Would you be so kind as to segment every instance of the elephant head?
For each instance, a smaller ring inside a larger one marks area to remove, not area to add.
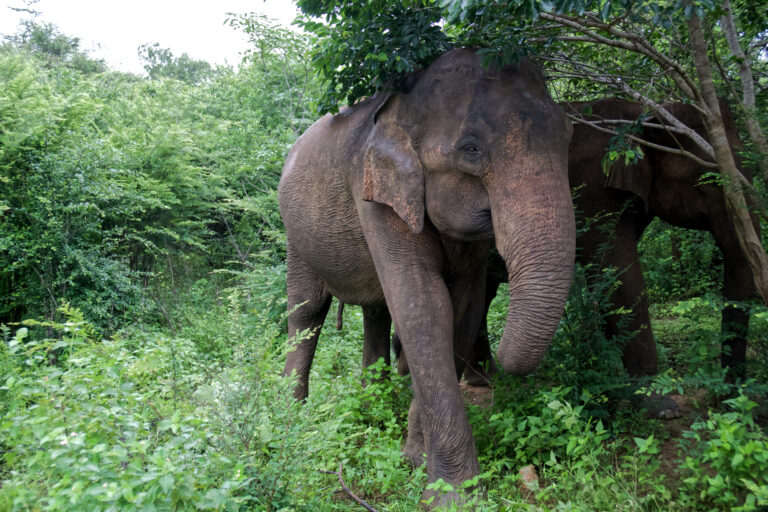
[[[409,92],[389,95],[374,112],[374,126],[365,145],[363,199],[389,205],[414,233],[420,233],[428,223],[444,236],[463,242],[494,240],[509,270],[510,304],[505,331],[497,354],[505,370],[519,374],[531,372],[540,362],[561,317],[572,275],[575,247],[575,223],[567,175],[567,158],[572,126],[548,94],[543,79],[533,65],[525,60],[504,68],[484,68],[473,50],[456,50],[442,56],[420,76]]]

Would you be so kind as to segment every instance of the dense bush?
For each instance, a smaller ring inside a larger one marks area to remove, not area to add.
[[[172,79],[147,80],[115,72],[85,73],[69,66],[69,59],[57,64],[27,39],[40,37],[36,26],[29,25],[32,35],[12,39],[0,53],[0,209],[0,321],[13,321],[25,317],[52,318],[61,300],[69,300],[102,327],[115,328],[147,308],[146,286],[160,264],[165,275],[207,272],[211,269],[250,270],[257,263],[278,264],[284,256],[280,242],[282,226],[277,209],[275,189],[283,159],[297,132],[308,126],[309,102],[316,86],[294,68],[303,66],[296,58],[302,40],[291,40],[293,62],[271,54],[245,63],[240,72],[220,68],[210,80],[198,86]],[[283,33],[267,24],[260,28],[279,47]],[[77,43],[48,30],[57,46]],[[296,82],[287,90],[282,80],[290,75]],[[282,120],[289,116],[291,129]]]

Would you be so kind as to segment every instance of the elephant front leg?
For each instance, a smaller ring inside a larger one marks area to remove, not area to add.
[[[488,333],[487,317],[492,302],[496,297],[500,284],[508,280],[505,263],[497,253],[492,253],[489,258],[487,265],[483,313],[479,330],[473,347],[471,356],[463,375],[465,380],[469,385],[486,387],[490,385],[492,378],[499,372],[492,355]]]
[[[460,393],[453,355],[451,329],[436,325],[427,315],[421,325],[406,318],[395,316],[395,321],[402,339],[403,349],[408,360],[414,389],[414,396],[409,412],[408,435],[403,454],[413,465],[419,465],[426,460],[428,481],[433,482],[441,479],[453,485],[457,492],[435,494],[431,491],[425,491],[423,499],[435,498],[434,505],[442,505],[462,500],[459,488],[462,483],[478,474],[479,467],[473,438]],[[446,291],[441,302],[444,307],[448,299]],[[407,327],[399,328],[400,322],[406,323]]]
[[[435,286],[418,287],[425,291],[417,299],[409,289],[404,288],[402,294],[394,294],[392,313],[409,365],[414,391],[414,397],[409,413],[408,438],[404,451],[406,457],[416,464],[420,463],[425,453],[429,482],[441,479],[455,486],[476,475],[479,467],[473,438],[460,393],[453,354],[453,322],[452,307],[449,292],[438,276],[434,276]]]
[[[459,379],[467,366],[473,362],[472,358],[475,344],[485,310],[484,305],[486,278],[487,255],[491,244],[458,242],[443,236],[443,245],[445,249],[449,269],[445,277],[452,303],[454,327],[453,332],[453,343],[454,359],[457,375]]]
[[[620,285],[609,299],[616,308],[622,307],[633,312],[629,325],[621,325],[621,315],[610,315],[607,319],[606,335],[610,337],[629,332],[637,332],[623,347],[622,360],[623,366],[631,376],[636,377],[656,374],[658,370],[658,355],[651,324],[644,280],[637,251],[637,242],[642,231],[631,214],[625,213],[615,225],[613,240],[601,232],[584,234],[582,240],[582,259],[584,263],[591,263],[599,265],[601,269],[613,267],[618,269]]]
[[[477,475],[479,467],[474,442],[458,385],[453,353],[454,309],[449,291],[443,278],[445,258],[439,237],[430,229],[416,235],[388,208],[369,202],[362,209],[366,236],[393,321],[409,365],[413,385],[414,397],[409,416],[409,429],[406,455],[417,463],[422,450],[426,455],[428,480],[432,482],[441,479],[457,487],[465,481]],[[436,497],[436,504],[459,500],[459,494],[444,493]]]
[[[463,377],[466,383],[471,386],[482,387],[489,387],[494,376],[498,374],[499,370],[494,361],[491,350],[487,324],[487,309],[485,316],[481,321],[481,324],[469,359],[463,373]]]
[[[622,307],[633,312],[631,320],[622,329],[620,316],[610,315],[607,320],[609,334],[614,336],[627,332],[636,332],[635,336],[628,341],[623,350],[622,357],[623,365],[629,374],[634,377],[654,375],[658,372],[658,360],[657,349],[650,323],[650,316],[644,281],[639,261],[636,259],[627,266],[617,266],[621,273],[619,277],[621,284],[615,292],[611,299],[616,307]]]

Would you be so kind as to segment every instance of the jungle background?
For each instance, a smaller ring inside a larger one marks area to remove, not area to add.
[[[321,113],[370,93],[387,78],[412,71],[453,45],[484,44],[490,57],[537,53],[532,44],[552,45],[553,38],[527,42],[516,27],[543,22],[535,13],[552,7],[542,3],[304,1],[304,33],[281,27],[256,14],[233,14],[226,23],[248,35],[251,45],[239,69],[215,66],[149,43],[139,48],[147,75],[116,72],[81,49],[76,35],[62,34],[56,26],[28,21],[2,39],[0,58],[0,510],[358,510],[330,472],[343,468],[344,483],[380,511],[420,511],[419,497],[427,483],[424,468],[411,469],[400,457],[411,393],[408,380],[382,364],[361,370],[362,312],[348,305],[341,330],[336,331],[333,306],[314,361],[309,400],[299,406],[291,397],[291,380],[279,377],[289,345],[285,319],[285,237],[277,207],[276,189],[284,157],[294,141]],[[766,510],[768,506],[768,310],[758,299],[752,305],[746,381],[731,382],[719,366],[722,257],[708,233],[675,228],[655,220],[640,245],[662,368],[656,379],[630,380],[621,367],[620,346],[630,334],[607,340],[600,329],[609,315],[629,315],[612,307],[609,297],[622,275],[578,266],[564,318],[542,367],[527,378],[498,377],[482,399],[466,401],[482,468],[467,510]],[[691,12],[702,17],[713,58],[722,57],[715,84],[721,96],[731,95],[740,60],[730,57],[718,24],[721,4],[660,2],[657,28],[679,34]],[[752,52],[756,119],[767,127],[766,3],[733,2],[739,35]],[[638,405],[644,393],[672,393],[686,414],[673,421],[648,420]],[[605,84],[585,85],[583,75],[549,80],[556,100],[607,95]],[[629,19],[626,2],[570,3],[567,9]],[[583,44],[572,49],[586,60],[617,64],[642,74],[643,67]],[[504,323],[506,293],[500,292],[489,313],[489,336],[497,343]],[[751,143],[744,116],[738,116],[752,164],[759,169],[760,155]],[[518,470],[533,464],[539,479],[531,488],[520,485]],[[392,377],[362,387],[367,374],[384,370]],[[630,146],[619,146],[613,158],[633,158]],[[658,38],[676,52],[675,39],[665,33]],[[757,172],[756,191],[765,198],[764,182]],[[683,51],[676,57],[685,67],[693,65]]]

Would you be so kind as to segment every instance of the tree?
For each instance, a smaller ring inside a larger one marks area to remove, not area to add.
[[[213,71],[210,64],[206,61],[193,59],[185,52],[179,57],[174,57],[170,49],[160,47],[158,42],[153,44],[144,44],[139,47],[138,53],[141,60],[145,62],[144,68],[151,79],[168,78],[179,80],[191,84],[198,84],[211,78]]]
[[[324,16],[328,25],[305,23],[305,27],[317,33],[325,50],[316,60],[321,66],[321,73],[334,88],[327,95],[344,87],[351,102],[364,95],[360,82],[367,81],[377,87],[395,74],[400,40],[385,37],[393,27],[419,27],[418,19],[430,12],[430,31],[439,25],[440,16],[444,16],[442,32],[451,38],[432,37],[423,41],[425,48],[410,69],[426,61],[425,57],[449,45],[473,45],[485,47],[488,59],[506,63],[528,54],[536,57],[554,80],[553,85],[561,100],[587,99],[609,94],[642,102],[651,114],[681,136],[689,138],[707,155],[705,159],[686,153],[719,173],[726,193],[728,210],[764,301],[768,304],[768,258],[750,218],[750,209],[758,207],[765,218],[762,196],[741,176],[726,138],[717,95],[729,97],[746,114],[752,146],[762,167],[766,164],[765,138],[759,124],[753,69],[759,69],[759,78],[767,66],[763,55],[768,28],[764,10],[757,19],[738,15],[728,2],[703,1],[560,0],[513,2],[502,0],[424,0],[409,2],[406,9],[398,10],[391,1],[371,0],[362,3],[333,0],[304,0],[298,4],[307,15]],[[693,103],[700,112],[709,136],[705,139],[668,112],[662,104],[672,99]],[[632,149],[645,142],[641,137],[626,135],[627,127],[608,121],[599,127],[624,139],[625,150],[615,158],[640,158],[643,152]],[[733,58],[723,55],[724,49],[736,48],[749,48]],[[733,30],[737,23],[748,25],[746,30]],[[337,55],[349,60],[344,63],[326,55]],[[741,95],[732,84],[741,81]],[[746,3],[738,9],[752,13]],[[666,148],[679,153],[681,148]]]
[[[287,122],[296,137],[308,126],[307,122],[311,119],[310,104],[307,100],[316,96],[317,83],[310,71],[310,66],[305,58],[311,46],[312,38],[288,29],[276,24],[265,16],[254,13],[237,15],[229,13],[225,23],[244,32],[247,36],[252,47],[247,50],[243,57],[243,65],[256,67],[261,77],[267,79],[266,90],[273,95],[272,105],[277,108],[278,119],[274,119],[276,125]]]
[[[44,61],[49,68],[62,66],[77,70],[87,74],[102,72],[106,70],[106,63],[101,59],[94,59],[88,56],[87,52],[80,49],[80,39],[76,37],[71,37],[61,33],[56,25],[45,23],[39,23],[33,20],[25,20],[20,23],[20,30],[15,34],[5,37],[5,44],[19,50],[30,53]]]

